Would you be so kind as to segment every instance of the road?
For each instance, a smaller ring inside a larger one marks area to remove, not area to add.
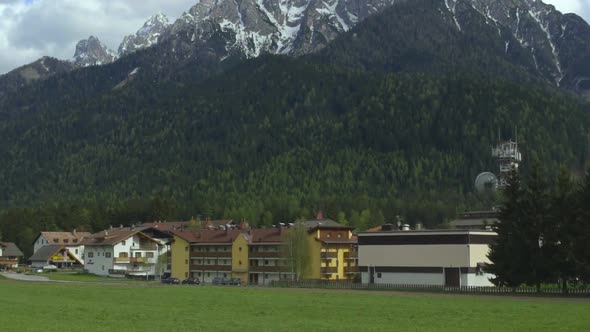
[[[57,281],[50,280],[47,276],[29,275],[16,273],[4,272],[0,272],[0,276],[10,279],[22,281],[39,282],[55,282]]]

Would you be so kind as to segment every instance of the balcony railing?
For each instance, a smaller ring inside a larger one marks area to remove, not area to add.
[[[133,263],[144,264],[156,264],[158,260],[154,257],[116,257],[112,259],[114,263],[123,264]]]
[[[158,250],[158,246],[155,244],[146,244],[144,245],[135,246],[131,247],[132,252],[133,251],[154,251]]]
[[[249,257],[252,258],[281,258],[281,253],[279,252],[273,251],[275,252],[269,251],[254,251],[249,253]]]
[[[338,268],[336,267],[322,267],[321,269],[321,273],[324,274],[334,274],[338,272]]]
[[[195,265],[190,265],[190,270],[193,271],[229,271],[233,270],[231,265],[199,265],[193,264]]]
[[[357,260],[358,258],[358,253],[354,252],[356,253],[345,252],[344,255],[344,259],[347,260]]]
[[[263,272],[278,273],[280,272],[285,273],[290,272],[289,267],[285,266],[250,266],[250,272]]]
[[[359,273],[359,270],[357,266],[353,266],[355,267],[344,267],[344,273],[347,274],[355,274]]]
[[[321,254],[321,258],[324,259],[334,259],[338,258],[338,256],[337,252],[322,252]]]
[[[229,257],[233,256],[231,251],[219,252],[213,252],[191,251],[190,255],[192,259],[193,258],[202,258],[200,257],[206,258],[225,257]]]

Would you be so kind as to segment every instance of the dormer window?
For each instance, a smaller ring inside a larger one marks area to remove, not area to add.
[[[78,241],[78,239],[73,239],[73,243],[77,243]]]
[[[63,242],[65,243],[69,243],[69,240],[68,239],[64,239]]]
[[[55,238],[53,239],[54,243],[59,243],[59,239],[57,238]]]

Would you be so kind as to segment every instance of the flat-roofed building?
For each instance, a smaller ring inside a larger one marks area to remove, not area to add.
[[[495,239],[497,234],[491,231],[457,230],[423,230],[421,231],[387,231],[358,234],[358,257],[362,283],[369,284],[426,285],[435,285],[452,287],[467,286],[493,286],[489,279],[495,277],[484,272],[484,266],[490,262],[487,256],[490,250],[489,246]]]

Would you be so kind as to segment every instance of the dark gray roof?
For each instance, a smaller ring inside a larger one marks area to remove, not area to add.
[[[37,250],[29,259],[31,261],[46,261],[48,260],[58,252],[63,246],[64,245],[46,245]]]
[[[5,257],[22,257],[23,255],[22,251],[15,244],[11,242],[0,242],[0,244],[3,248],[3,253],[1,254]]]
[[[347,226],[345,226],[333,220],[329,219],[323,219],[321,220],[308,220],[304,222],[306,226],[310,229],[318,228],[336,228],[351,229],[351,227]]]

